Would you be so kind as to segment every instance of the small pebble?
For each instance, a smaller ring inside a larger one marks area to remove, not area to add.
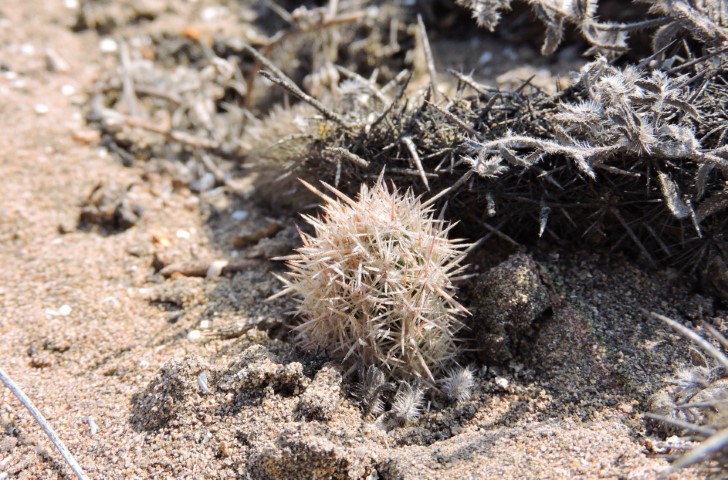
[[[35,48],[32,44],[26,43],[21,45],[19,50],[22,55],[28,56],[32,56],[35,52]]]
[[[478,63],[482,65],[489,63],[493,58],[493,54],[491,52],[487,51],[482,54],[481,55],[478,60]]]
[[[34,111],[39,115],[44,115],[48,113],[49,112],[49,108],[47,105],[43,104],[36,104],[34,108]]]
[[[208,386],[208,382],[206,374],[203,372],[197,376],[198,385],[203,395],[205,395],[213,393],[209,390]]]
[[[202,330],[210,329],[211,327],[211,321],[209,320],[201,320],[200,323],[199,328]]]
[[[239,221],[246,220],[249,216],[249,212],[244,210],[236,210],[231,215],[233,220]]]
[[[88,416],[86,417],[85,418],[87,424],[88,424],[90,436],[94,436],[98,431],[98,426],[95,421],[95,418],[92,416]]]
[[[61,87],[61,93],[65,96],[70,96],[76,93],[76,90],[74,86],[69,84],[66,84]]]
[[[494,380],[496,384],[497,385],[501,388],[503,389],[507,389],[509,385],[509,381],[506,379],[502,377],[496,377]]]
[[[47,309],[46,308],[45,313],[50,316],[67,316],[71,313],[72,309],[69,305],[64,304],[60,308],[56,309]]]
[[[65,8],[70,9],[78,9],[80,5],[78,0],[64,0],[64,4]]]
[[[187,240],[191,238],[191,234],[188,231],[180,229],[181,230],[177,230],[176,235],[177,238],[183,239]]]
[[[118,43],[112,39],[107,37],[100,40],[99,45],[99,49],[104,53],[116,53],[118,50]]]
[[[228,260],[218,260],[212,262],[209,267],[206,273],[206,279],[211,279],[218,278],[222,273],[223,268],[228,265]]]
[[[187,335],[187,339],[191,341],[195,341],[201,338],[201,334],[200,330],[191,330]]]

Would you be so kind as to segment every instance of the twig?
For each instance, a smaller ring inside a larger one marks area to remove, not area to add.
[[[357,155],[344,148],[338,147],[327,147],[322,151],[324,157],[337,159],[340,158],[346,159],[354,165],[361,166],[359,167],[365,168],[369,167],[369,162]]]
[[[728,370],[728,358],[708,341],[692,330],[667,317],[650,311],[649,315],[656,319],[660,320],[679,332],[682,335],[700,346],[703,350],[706,353],[718,362],[724,369]]]
[[[373,82],[367,79],[355,72],[351,70],[339,65],[335,65],[336,70],[342,74],[359,82],[366,87],[369,91],[373,93],[382,104],[387,104],[389,101],[387,97],[376,86]]]
[[[479,135],[477,131],[468,125],[462,120],[452,113],[448,111],[429,101],[425,100],[425,103],[432,107],[448,119],[455,123],[462,128],[472,135],[475,139],[479,139]]]
[[[89,480],[81,467],[77,462],[70,452],[60,440],[54,431],[31,401],[6,373],[0,367],[0,379],[11,391],[32,415],[42,428],[63,457],[66,462],[75,474],[81,480]]]
[[[136,118],[139,114],[135,89],[134,80],[132,76],[129,51],[127,43],[122,40],[119,45],[121,71],[122,77],[122,93],[130,115]]]
[[[424,169],[420,158],[415,145],[410,137],[403,137],[401,140],[405,145],[409,152],[424,184],[428,192],[430,189],[426,174]]]
[[[657,268],[657,263],[644,245],[639,239],[632,229],[625,220],[620,213],[616,208],[611,208],[610,211],[624,229],[630,238],[639,249],[654,268]]]
[[[427,67],[430,78],[430,83],[433,101],[437,102],[438,95],[437,84],[437,78],[434,60],[431,47],[429,41],[423,20],[421,15],[418,14],[418,28],[419,36],[425,57]]]
[[[348,129],[352,129],[351,125],[342,117],[325,106],[320,102],[303,91],[282,71],[271,61],[249,45],[245,44],[242,48],[252,55],[263,65],[271,71],[260,71],[260,74],[272,82],[282,87],[301,100],[310,105],[320,112],[324,117],[335,122]]]
[[[277,46],[292,37],[325,29],[357,22],[367,17],[368,13],[365,11],[358,11],[322,20],[321,22],[304,28],[297,27],[293,29],[285,31],[281,31],[272,37],[268,44],[264,47],[262,58],[270,55]],[[244,107],[249,110],[256,77],[260,71],[260,66],[265,63],[258,56],[254,54],[256,60],[246,81],[246,89],[249,95],[246,95]],[[294,18],[289,15],[292,22]]]

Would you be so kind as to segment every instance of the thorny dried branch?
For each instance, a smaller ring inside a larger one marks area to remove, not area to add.
[[[399,185],[410,186],[449,206],[446,215],[461,222],[461,233],[477,239],[493,235],[515,245],[542,238],[558,244],[579,239],[586,244],[635,253],[654,265],[665,262],[695,271],[711,272],[710,289],[727,292],[724,278],[728,222],[728,148],[725,28],[725,2],[679,3],[652,3],[653,19],[616,24],[595,20],[596,2],[529,2],[547,24],[548,51],[556,48],[566,25],[575,25],[596,49],[610,54],[627,50],[626,33],[638,28],[652,29],[656,52],[638,63],[617,68],[601,56],[581,69],[568,87],[552,97],[526,84],[510,92],[481,84],[471,76],[452,71],[459,88],[435,98],[434,61],[426,54],[431,83],[425,91],[408,87],[412,74],[403,63],[390,62],[405,47],[425,49],[423,24],[394,7],[379,5],[377,18],[341,1],[335,11],[319,9],[288,14],[288,26],[253,50],[242,43],[219,41],[213,48],[187,43],[185,48],[199,54],[172,74],[162,66],[143,61],[133,49],[125,53],[119,73],[98,89],[92,113],[100,120],[107,146],[127,159],[176,156],[184,161],[208,154],[191,180],[213,173],[214,184],[228,185],[228,178],[253,170],[262,184],[284,178],[276,192],[297,190],[296,177],[332,182],[345,193],[354,194],[360,183],[382,171]],[[254,100],[245,80],[263,64],[273,80],[304,102],[292,105],[250,104],[268,114],[262,121],[240,106]],[[466,2],[484,26],[495,27],[508,1]],[[290,46],[297,58],[311,58],[308,77],[290,72],[272,53],[281,54]],[[277,195],[298,207],[310,203],[311,196]],[[345,19],[361,23],[355,34],[335,24]],[[306,34],[325,31],[310,45],[294,44]],[[165,135],[154,141],[141,135],[140,128]],[[377,68],[362,72],[360,53]],[[131,114],[130,92],[135,95],[138,117]],[[377,46],[363,52],[355,49],[364,44]],[[343,38],[350,40],[348,50],[342,54]]]

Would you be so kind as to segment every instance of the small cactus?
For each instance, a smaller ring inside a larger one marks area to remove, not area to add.
[[[332,198],[304,182],[307,187],[325,201],[321,218],[303,216],[315,231],[314,236],[301,232],[303,246],[293,255],[278,259],[287,261],[291,272],[280,278],[286,288],[273,297],[291,293],[299,298],[298,312],[305,320],[295,327],[299,340],[309,347],[323,347],[333,357],[366,367],[377,366],[391,379],[404,380],[419,378],[435,386],[434,375],[450,364],[462,349],[454,334],[464,326],[459,318],[468,311],[455,300],[453,281],[467,267],[460,265],[465,255],[463,243],[448,239],[449,228],[443,220],[434,218],[432,207],[415,196],[410,189],[402,195],[395,189],[390,190],[381,177],[371,189],[363,185],[356,202],[331,186],[325,185],[338,199]]]

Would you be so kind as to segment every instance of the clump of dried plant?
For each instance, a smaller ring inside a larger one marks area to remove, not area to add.
[[[571,26],[578,30],[586,42],[591,46],[590,53],[600,52],[613,58],[629,50],[627,40],[631,32],[652,28],[658,28],[654,38],[655,49],[659,50],[668,43],[672,42],[679,33],[686,32],[709,44],[718,45],[728,40],[728,27],[722,2],[696,2],[688,0],[641,0],[650,5],[649,11],[654,17],[627,22],[600,21],[597,17],[599,0],[528,0],[527,2],[538,19],[546,28],[542,50],[543,55],[553,54],[562,42],[565,35],[565,27]],[[456,0],[456,3],[469,9],[478,25],[493,31],[501,21],[501,13],[511,9],[512,0]]]
[[[650,3],[651,19],[631,15],[618,23],[596,19],[597,1],[531,0],[529,5],[547,26],[545,52],[555,50],[569,25],[577,28],[596,51],[604,53],[575,74],[572,83],[553,96],[525,84],[512,91],[499,90],[453,70],[457,88],[446,93],[438,81],[424,23],[415,20],[411,9],[381,3],[331,2],[325,7],[292,11],[275,8],[276,28],[266,39],[262,22],[258,36],[246,42],[217,37],[211,46],[191,37],[161,35],[141,44],[185,60],[173,68],[161,61],[149,61],[142,50],[120,43],[119,67],[93,96],[91,116],[102,126],[104,144],[128,163],[149,158],[178,158],[181,179],[196,191],[221,185],[237,192],[234,180],[249,172],[259,176],[259,198],[271,191],[299,191],[270,199],[298,209],[317,199],[299,186],[296,176],[313,183],[323,179],[350,196],[385,167],[387,178],[418,193],[437,192],[435,198],[467,236],[517,245],[543,239],[559,244],[577,242],[635,254],[653,266],[668,264],[701,274],[708,289],[728,299],[728,156],[726,110],[726,22],[720,2],[663,1]],[[616,67],[609,60],[630,48],[627,35],[638,29],[653,37],[654,53],[636,62]],[[501,12],[512,5],[507,0],[461,1],[488,28],[498,27]],[[413,88],[414,57],[424,57],[430,82],[422,88]],[[271,105],[281,88],[300,103]],[[271,189],[271,182],[288,178],[288,182]]]
[[[458,367],[449,369],[443,379],[441,380],[442,390],[449,400],[456,402],[463,402],[470,400],[475,381],[473,371],[470,367]]]
[[[462,349],[456,334],[463,326],[459,318],[468,312],[455,299],[455,281],[463,271],[464,245],[448,238],[449,228],[444,221],[435,218],[432,207],[422,201],[410,190],[402,194],[388,187],[381,176],[372,188],[363,185],[356,201],[327,185],[334,198],[308,185],[324,202],[322,218],[303,216],[316,232],[312,235],[301,232],[303,245],[294,255],[278,259],[286,260],[291,272],[280,278],[286,286],[277,296],[291,294],[298,298],[298,310],[304,321],[295,327],[298,340],[311,347],[323,347],[331,355],[344,362],[356,363],[365,367],[377,366],[388,378],[405,379],[420,378],[434,386],[436,374],[455,359]],[[370,390],[379,388],[378,373],[369,371],[372,376]],[[376,408],[376,395],[372,395],[370,408]]]
[[[498,90],[479,83],[469,76],[453,71],[459,86],[451,99],[436,99],[434,74],[426,90],[408,91],[407,78],[382,86],[356,75],[346,82],[358,103],[330,104],[319,111],[321,118],[328,118],[321,134],[311,139],[312,148],[290,170],[291,174],[312,180],[325,178],[348,192],[386,166],[388,177],[418,190],[439,192],[434,198],[448,202],[450,219],[459,220],[468,235],[486,240],[495,237],[515,245],[542,237],[561,243],[580,241],[636,253],[654,267],[665,262],[723,280],[726,253],[728,153],[724,111],[726,51],[705,43],[703,53],[686,41],[683,47],[667,46],[638,64],[616,67],[601,55],[577,72],[569,86],[553,96],[534,89]],[[726,279],[712,290],[726,291]],[[718,276],[705,274],[717,264]]]
[[[685,338],[695,343],[706,357],[700,355],[700,365],[679,370],[674,378],[669,381],[671,386],[655,395],[651,400],[653,413],[648,414],[649,417],[669,425],[672,429],[689,435],[688,440],[697,440],[699,444],[673,463],[670,470],[675,470],[704,461],[715,460],[724,466],[728,456],[728,358],[723,351],[694,331],[667,317],[652,312],[651,316],[665,323],[676,330]],[[724,350],[728,348],[728,340],[712,326],[705,324],[708,333]]]

